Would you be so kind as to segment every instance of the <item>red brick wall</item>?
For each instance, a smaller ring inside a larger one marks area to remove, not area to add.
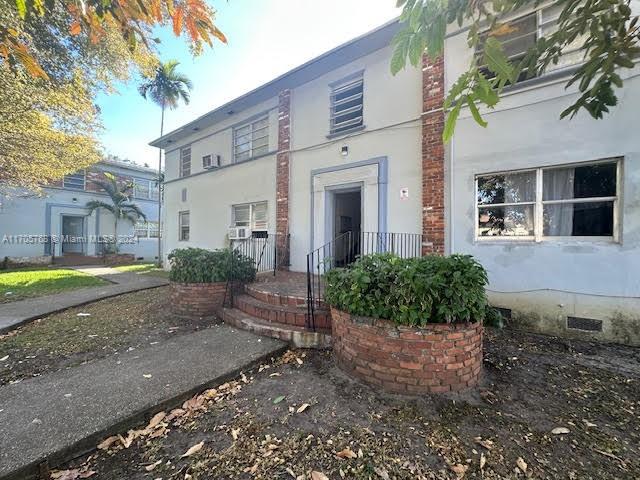
[[[289,192],[290,170],[290,109],[291,91],[287,89],[279,93],[278,116],[278,146],[276,176],[276,231],[278,235],[278,248],[282,255],[278,260],[283,267],[289,264],[288,242],[286,242],[286,237],[289,233]]]
[[[444,98],[444,63],[442,57],[433,63],[425,56],[423,60],[423,103],[422,126],[422,232],[424,237],[423,254],[433,253],[444,254],[445,221],[444,198],[445,194],[444,183],[444,148],[442,137],[444,122],[443,102]]]
[[[183,283],[170,282],[170,298],[172,311],[176,314],[180,315],[202,317],[214,315],[222,306],[224,299],[226,286],[226,282],[210,283],[193,283],[189,284]]]
[[[356,317],[331,308],[333,347],[338,366],[349,374],[366,383],[379,387],[388,392],[407,394],[424,394],[463,390],[477,384],[482,367],[482,346],[483,330],[482,323],[460,324],[433,324],[420,328],[399,326],[387,320]]]

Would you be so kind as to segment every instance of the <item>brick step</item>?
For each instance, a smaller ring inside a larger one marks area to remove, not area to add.
[[[286,295],[269,291],[262,288],[260,283],[255,283],[253,284],[249,284],[245,286],[245,290],[248,295],[260,301],[268,304],[281,306],[304,307],[306,308],[308,298],[294,295]]]
[[[225,324],[229,325],[261,335],[267,336],[285,341],[289,343],[296,348],[331,348],[331,334],[321,331],[313,332],[301,327],[281,324],[260,319],[246,313],[236,308],[222,308],[220,315]]]
[[[282,305],[275,305],[259,300],[248,294],[243,294],[234,297],[234,307],[251,316],[274,323],[285,325],[290,325],[305,328],[308,314],[306,307]],[[327,310],[317,310],[315,313],[315,321],[316,329],[329,331],[331,329],[330,312]]]

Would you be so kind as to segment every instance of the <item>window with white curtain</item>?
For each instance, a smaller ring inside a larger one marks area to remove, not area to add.
[[[476,237],[480,239],[501,238],[526,239],[539,241],[556,238],[617,239],[618,228],[617,213],[619,200],[620,160],[614,159],[590,163],[481,175],[476,177]]]
[[[268,202],[256,202],[256,203],[237,205],[233,205],[233,226],[240,227],[249,227],[252,231],[261,230],[268,230]]]

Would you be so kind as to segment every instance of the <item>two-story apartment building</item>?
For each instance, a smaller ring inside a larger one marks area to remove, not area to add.
[[[394,77],[390,74],[391,39],[400,26],[394,21],[351,41],[218,108],[151,143],[166,151],[165,215],[164,224],[165,253],[186,246],[217,248],[227,245],[229,227],[240,226],[290,236],[290,270],[305,271],[307,254],[345,231],[422,233],[423,253],[471,253],[489,270],[489,298],[515,323],[534,330],[640,344],[640,226],[640,138],[630,130],[640,106],[640,69],[624,71],[625,87],[620,92],[620,103],[606,119],[597,121],[582,113],[572,121],[558,119],[560,112],[576,98],[576,92],[564,84],[581,59],[567,51],[565,63],[537,78],[512,85],[497,108],[487,113],[488,128],[476,126],[468,111],[461,114],[453,141],[445,146],[441,138],[444,120],[443,96],[475,54],[467,48],[465,30],[451,30],[447,36],[444,58],[436,62],[425,61],[423,68],[407,68]],[[519,13],[523,41],[506,42],[507,51],[514,57],[554,24],[554,13],[541,7]]]
[[[45,187],[40,195],[18,192],[0,198],[0,261],[7,256],[11,263],[50,263],[52,259],[66,259],[66,263],[87,262],[102,254],[105,247],[115,236],[113,214],[100,208],[90,214],[86,206],[89,201],[98,200],[110,203],[109,197],[94,181],[105,180],[104,171],[113,174],[120,184],[134,184],[131,201],[140,207],[147,217],[147,221],[140,221],[135,225],[127,221],[119,220],[117,236],[121,241],[118,252],[132,254],[139,259],[152,260],[157,258],[158,228],[158,198],[157,171],[131,163],[105,160],[87,169],[66,176],[61,180]]]

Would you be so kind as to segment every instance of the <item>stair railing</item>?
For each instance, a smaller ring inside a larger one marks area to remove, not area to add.
[[[376,253],[393,253],[403,258],[410,258],[422,256],[423,246],[423,235],[410,233],[376,232],[353,232],[349,231],[342,234],[307,254],[307,311],[306,328],[315,331],[315,313],[318,309],[325,308],[324,299],[324,285],[323,276],[332,269],[338,267],[346,267],[360,256]]]

